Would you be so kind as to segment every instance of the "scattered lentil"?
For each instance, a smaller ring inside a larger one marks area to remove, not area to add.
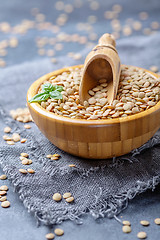
[[[14,145],[15,144],[14,141],[9,141],[11,140],[7,141],[7,144],[10,145]]]
[[[28,124],[25,124],[24,127],[26,129],[30,129],[32,127]]]
[[[157,71],[158,73],[158,69],[159,70],[157,66],[151,66],[150,69],[151,71],[156,73]]]
[[[32,164],[32,160],[30,159],[28,159],[28,165]]]
[[[160,218],[157,218],[153,221],[158,225],[160,225]]]
[[[7,200],[7,197],[5,196],[1,197],[0,196],[0,201],[3,202]]]
[[[20,135],[16,133],[15,132],[12,136],[13,141],[16,142],[20,141]]]
[[[3,190],[4,191],[0,191],[0,196],[6,195],[7,192]]]
[[[25,174],[28,172],[24,169],[19,169],[19,172]]]
[[[70,164],[69,167],[76,167],[76,165],[74,164]]]
[[[28,158],[20,156],[19,159],[22,161]]]
[[[28,172],[32,174],[34,174],[36,172],[32,169],[27,169]]]
[[[7,126],[7,127],[4,128],[4,132],[6,133],[10,133],[11,132],[11,128]]]
[[[137,235],[138,238],[141,239],[145,239],[147,236],[148,235],[144,232],[139,232]]]
[[[54,239],[55,235],[53,233],[50,233],[46,234],[45,238],[46,236],[46,239],[50,240]]]
[[[141,20],[146,20],[148,17],[148,13],[146,12],[140,12],[139,16]]]
[[[23,166],[24,165],[28,165],[29,164],[29,160],[27,158],[23,160],[22,161]]]
[[[57,201],[61,201],[62,198],[60,193],[55,193],[53,196],[53,200],[59,202]]]
[[[53,154],[54,157],[60,157],[60,155],[58,154]]]
[[[65,233],[64,232],[62,229],[58,228],[57,227],[54,231],[54,232],[57,236],[61,236]]]
[[[53,156],[49,159],[54,160],[58,160],[60,158]]]
[[[130,226],[132,224],[128,221],[124,220],[123,222],[123,226],[124,225]]]
[[[63,198],[66,199],[70,197],[71,197],[71,193],[69,192],[63,194]]]
[[[4,180],[8,178],[7,177],[5,174],[0,176],[0,180]]]
[[[19,154],[23,157],[28,158],[29,156],[29,154],[25,153],[23,153]]]
[[[159,22],[154,21],[154,22],[151,23],[151,28],[155,30],[157,30],[160,26]]]
[[[6,135],[3,135],[3,139],[6,141],[11,141],[12,139],[12,138]]]
[[[74,201],[74,197],[71,196],[71,197],[66,198],[66,202],[70,203]]]
[[[28,140],[24,138],[22,139],[21,140],[21,141],[19,142],[24,143]]]
[[[149,226],[150,225],[149,221],[143,220],[142,221],[141,219],[140,224],[144,226]]]
[[[8,191],[8,187],[5,185],[1,186],[0,187],[0,191]]]
[[[13,119],[21,122],[25,122],[24,123],[32,121],[32,118],[28,109],[29,108],[18,108],[14,110],[12,110],[10,111],[10,115],[11,115]]]
[[[130,233],[131,231],[131,227],[127,225],[125,225],[122,227],[122,231],[125,233]]]
[[[10,206],[10,202],[9,201],[5,201],[1,203],[1,207],[6,208],[8,208]]]

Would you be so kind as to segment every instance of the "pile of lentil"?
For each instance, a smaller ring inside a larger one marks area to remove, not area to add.
[[[141,69],[134,67],[126,66],[122,66],[122,68],[117,96],[117,97],[110,106],[108,102],[107,97],[107,79],[100,79],[99,84],[88,92],[90,96],[89,100],[84,102],[84,106],[80,104],[79,95],[79,89],[82,73],[82,68],[77,68],[74,70],[71,69],[67,72],[63,72],[61,75],[53,76],[47,81],[45,83],[49,82],[54,85],[61,85],[64,87],[64,91],[62,91],[63,99],[61,100],[49,99],[45,102],[41,102],[41,106],[47,110],[56,114],[71,118],[80,119],[94,120],[101,119],[110,119],[120,117],[125,117],[129,115],[135,114],[148,109],[153,106],[159,101],[160,97],[160,79],[155,78],[155,77]],[[40,86],[39,92],[42,91]]]

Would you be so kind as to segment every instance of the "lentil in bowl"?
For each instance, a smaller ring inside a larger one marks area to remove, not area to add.
[[[107,96],[108,89],[107,88],[107,79],[99,79],[99,85],[88,91],[90,98],[86,101],[84,101],[84,105],[80,105],[79,94],[79,88],[81,80],[82,72],[82,68],[78,68],[65,72],[64,72],[57,76],[53,76],[43,83],[50,83],[54,86],[59,85],[63,86],[62,94],[63,98],[58,100],[50,98],[46,101],[43,101],[40,103],[42,107],[51,112],[55,114],[74,119],[98,120],[103,119],[109,119],[121,117],[126,117],[130,115],[136,114],[143,111],[148,109],[155,105],[160,99],[160,79],[158,79],[143,69],[135,68],[137,67],[127,66],[123,65],[122,68],[119,85],[117,96],[111,105],[108,103]],[[39,93],[42,93],[42,88],[40,86]]]

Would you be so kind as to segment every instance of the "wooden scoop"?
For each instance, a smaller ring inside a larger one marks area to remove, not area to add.
[[[111,34],[105,33],[107,34],[102,35],[97,46],[95,46],[85,59],[84,67],[80,88],[80,101],[82,105],[86,99],[87,100],[91,97],[88,93],[89,90],[93,88],[99,84],[98,81],[105,78],[106,79],[108,84],[107,89],[108,87],[107,98],[109,103],[113,103],[112,102],[116,97],[118,88],[119,80],[121,69],[121,65],[119,56],[115,47],[116,45],[114,38]]]

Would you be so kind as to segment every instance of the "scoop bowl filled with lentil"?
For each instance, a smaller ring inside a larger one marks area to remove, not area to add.
[[[122,65],[118,91],[116,98],[110,105],[107,100],[107,83],[106,79],[100,79],[98,85],[94,88],[89,90],[90,98],[81,105],[79,99],[79,89],[82,73],[83,66],[79,65],[58,70],[43,76],[32,84],[27,93],[27,101],[30,112],[34,121],[45,136],[56,146],[68,153],[85,158],[96,159],[104,159],[122,155],[128,153],[132,150],[139,147],[150,139],[159,128],[160,126],[160,79],[158,75],[141,68],[130,66]],[[44,90],[50,88],[52,92]]]

